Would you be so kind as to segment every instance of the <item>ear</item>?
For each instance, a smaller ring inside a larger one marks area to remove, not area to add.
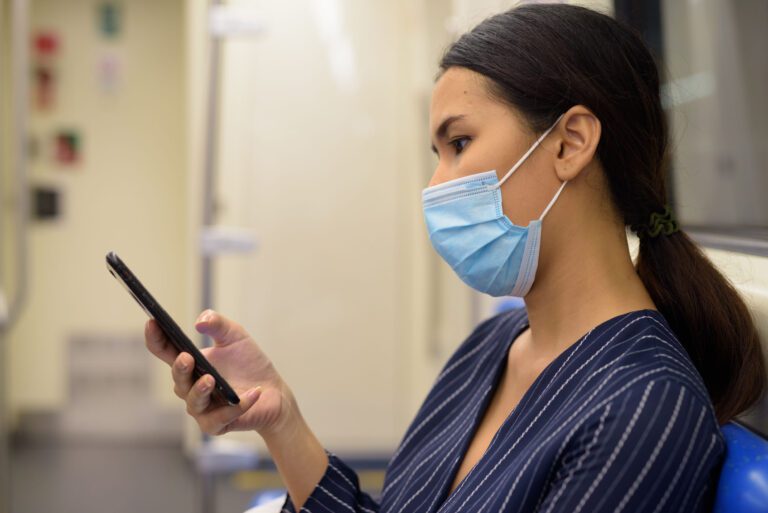
[[[566,112],[556,128],[557,140],[557,155],[555,159],[555,169],[559,179],[563,181],[572,180],[578,176],[583,169],[587,167],[594,158],[601,135],[601,124],[598,118],[588,109],[581,105],[576,105]]]

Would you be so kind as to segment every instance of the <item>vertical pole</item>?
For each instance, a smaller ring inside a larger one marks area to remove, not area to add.
[[[28,7],[28,0],[13,0],[10,7],[11,56],[9,69],[11,73],[10,80],[2,80],[2,84],[11,84],[11,97],[13,101],[13,120],[9,137],[12,145],[12,158],[16,187],[13,194],[15,251],[14,265],[17,270],[14,274],[14,291],[4,319],[0,319],[0,513],[10,513],[11,499],[10,450],[8,436],[7,363],[7,333],[11,323],[17,319],[26,301],[27,289],[27,234],[28,198],[29,190],[27,176],[27,143],[29,50]],[[0,27],[7,27],[4,19],[0,19]],[[4,13],[5,3],[0,5],[0,14]],[[4,281],[0,285],[0,294],[6,285]],[[5,198],[0,194],[0,205]],[[0,182],[4,178],[0,174]]]
[[[206,129],[204,152],[204,158],[202,216],[202,231],[215,224],[216,192],[216,162],[218,155],[219,109],[219,94],[221,47],[220,39],[209,32],[209,58],[206,115]],[[202,309],[211,308],[213,303],[213,256],[202,252],[202,282],[201,305]],[[222,0],[211,0],[210,8],[220,4]],[[204,345],[210,345],[210,341],[204,336]]]
[[[216,195],[216,168],[218,153],[219,119],[219,96],[221,49],[221,40],[210,29],[210,10],[206,26],[209,41],[208,68],[208,78],[204,156],[202,216],[201,231],[205,231],[215,223]],[[201,311],[213,307],[213,256],[201,250]],[[214,513],[216,508],[215,479],[214,472],[205,464],[200,472],[201,486],[201,505],[202,513]],[[223,0],[209,0],[209,10],[221,4]],[[202,346],[211,346],[211,340],[204,335],[202,341]],[[208,437],[204,435],[201,443],[208,444]]]
[[[8,308],[11,322],[17,320],[20,312],[23,308],[27,300],[28,252],[27,225],[29,213],[29,187],[27,174],[28,164],[28,145],[29,83],[28,77],[30,72],[29,53],[28,0],[13,0],[11,22],[12,41],[13,123],[11,134],[13,149],[12,153],[14,165],[16,187],[13,196],[13,205],[16,209],[14,226],[16,251],[14,257],[15,272],[14,292]]]
[[[0,513],[10,513],[10,449],[8,435],[9,421],[8,417],[7,384],[7,356],[5,330],[8,321],[4,293],[5,280],[3,279],[5,268],[4,251],[0,249]],[[8,81],[5,75],[7,67],[2,60],[6,55],[0,55],[0,151],[4,149],[3,140],[5,133],[5,85]],[[4,187],[6,178],[3,165],[6,161],[4,156],[0,153],[0,248],[5,242],[5,224],[3,220],[6,206]],[[7,26],[5,16],[6,4],[4,0],[0,0],[0,51],[3,51],[6,41],[3,35]]]

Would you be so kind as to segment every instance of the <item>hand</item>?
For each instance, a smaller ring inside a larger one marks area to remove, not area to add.
[[[234,406],[221,404],[211,400],[211,394],[216,380],[208,373],[193,383],[192,373],[194,366],[193,357],[188,353],[179,353],[167,339],[154,320],[149,320],[145,327],[145,339],[147,347],[153,354],[170,365],[175,386],[173,392],[187,403],[187,411],[198,423],[202,431],[210,435],[220,435],[230,431],[255,430],[265,436],[284,428],[297,408],[292,394],[269,360],[245,330],[238,324],[211,310],[206,310],[199,317],[195,325],[198,332],[210,336],[214,341],[214,347],[201,349],[202,353],[227,381],[240,397],[240,403]]]

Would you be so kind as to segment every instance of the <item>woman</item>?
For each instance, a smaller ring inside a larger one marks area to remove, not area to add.
[[[432,138],[440,162],[423,197],[425,220],[433,246],[467,284],[487,294],[524,296],[526,308],[494,317],[478,326],[447,363],[389,465],[380,505],[360,491],[356,475],[340,459],[326,452],[303,420],[291,391],[247,333],[237,324],[212,311],[203,312],[195,327],[216,341],[205,355],[243,395],[238,407],[211,404],[212,377],[192,381],[190,355],[176,355],[152,321],[146,325],[148,349],[170,364],[177,392],[204,432],[215,435],[234,430],[257,430],[263,437],[290,494],[283,511],[482,512],[677,512],[709,511],[725,447],[718,426],[752,405],[765,387],[765,373],[758,335],[743,300],[678,227],[667,206],[664,167],[667,133],[654,60],[639,38],[611,18],[583,8],[565,5],[529,5],[489,18],[450,47],[443,58],[431,105]],[[625,238],[628,225],[641,237],[637,264],[633,265]]]

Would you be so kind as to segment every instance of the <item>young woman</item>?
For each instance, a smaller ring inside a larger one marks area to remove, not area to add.
[[[195,326],[217,342],[205,354],[243,395],[238,407],[211,404],[212,376],[191,380],[192,357],[175,354],[152,321],[145,328],[148,348],[171,365],[176,392],[205,432],[214,435],[233,430],[256,430],[263,436],[290,494],[283,511],[340,512],[688,512],[709,511],[725,446],[718,426],[754,404],[766,385],[759,339],[745,303],[677,225],[667,203],[664,166],[668,135],[659,95],[659,76],[652,57],[639,38],[608,16],[570,5],[529,5],[489,18],[450,47],[443,58],[431,105],[432,138],[440,162],[422,199],[431,243],[467,284],[487,294],[524,296],[526,308],[494,317],[478,326],[445,366],[390,463],[380,504],[361,492],[356,475],[341,460],[324,450],[303,419],[291,391],[247,333],[237,324],[210,310],[203,313]],[[627,225],[640,237],[639,257],[633,265],[626,240]]]

